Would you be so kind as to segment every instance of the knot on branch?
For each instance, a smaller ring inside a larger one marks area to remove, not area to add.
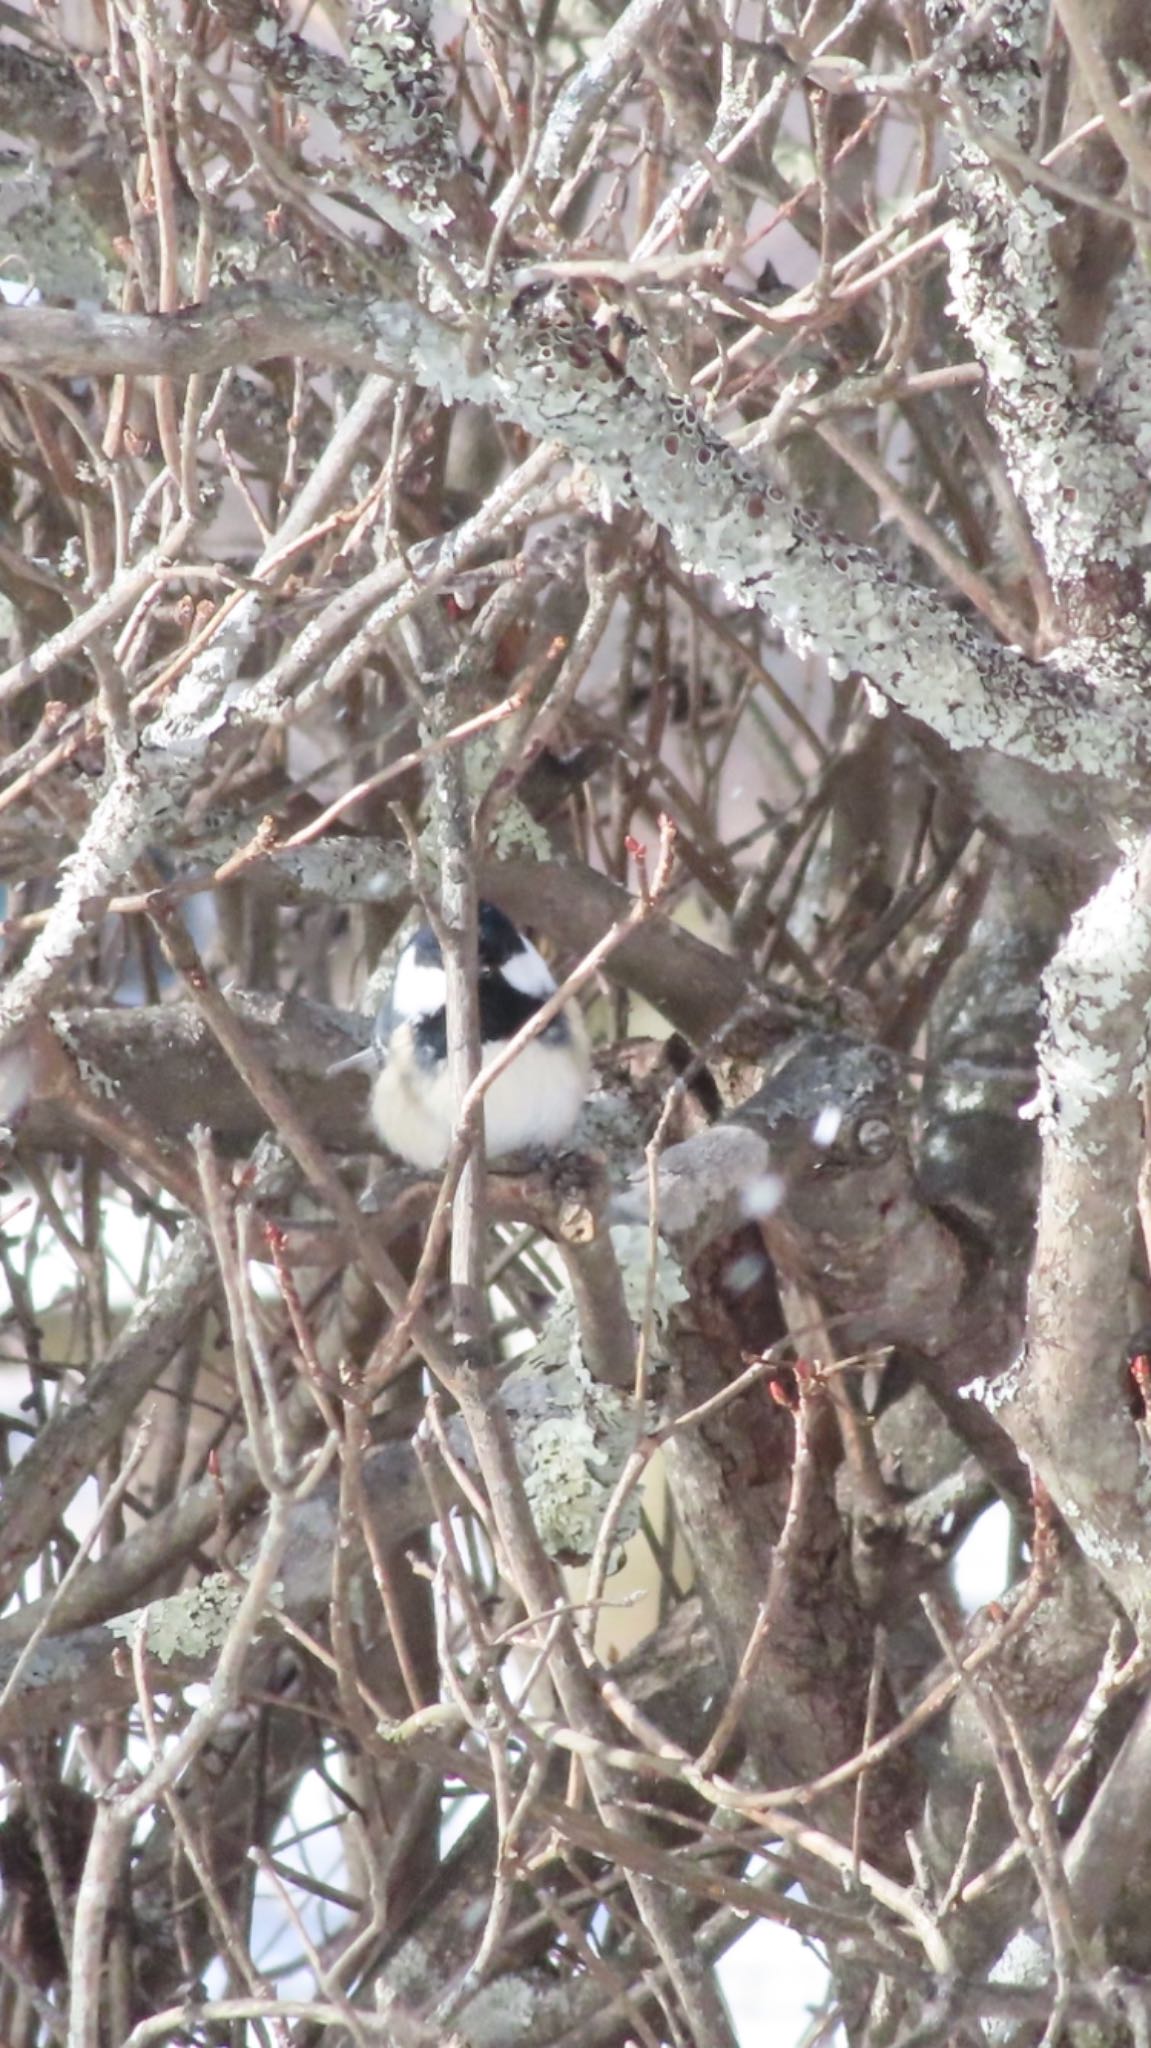
[[[840,1034],[815,1034],[741,1106],[737,1116],[768,1138],[778,1162],[799,1150],[827,1169],[848,1168],[862,1159],[888,1158],[896,1144],[901,1115],[902,1075],[899,1059],[887,1049]]]

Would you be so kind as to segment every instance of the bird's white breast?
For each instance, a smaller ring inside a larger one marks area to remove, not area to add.
[[[520,1149],[556,1147],[572,1131],[588,1086],[589,1061],[586,1034],[578,1012],[568,1010],[569,1038],[561,1044],[534,1038],[491,1086],[484,1098],[485,1143],[488,1156],[495,1158]],[[388,1148],[423,1170],[432,1170],[444,1164],[452,1136],[452,1106],[446,1062],[430,1067],[416,1062],[409,1032],[396,1033],[387,1064],[373,1085],[371,1104],[372,1123]],[[503,1048],[487,1044],[481,1049],[482,1065],[487,1068]]]

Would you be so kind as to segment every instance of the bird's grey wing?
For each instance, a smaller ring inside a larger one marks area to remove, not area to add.
[[[390,1046],[396,1020],[392,992],[390,988],[382,999],[373,1023],[371,1048],[377,1069],[381,1069],[387,1064]]]
[[[387,1063],[389,1046],[394,1026],[394,1012],[390,991],[380,1005],[373,1023],[371,1040],[368,1046],[330,1066],[327,1071],[329,1076],[351,1071],[377,1074]]]

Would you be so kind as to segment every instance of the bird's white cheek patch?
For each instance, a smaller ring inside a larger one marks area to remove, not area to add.
[[[401,1020],[429,1016],[445,1006],[446,982],[442,965],[419,962],[409,947],[400,956],[391,993],[393,1015]]]
[[[514,989],[534,998],[545,998],[553,992],[556,986],[553,976],[536,948],[526,938],[522,943],[522,950],[506,961],[498,971]]]

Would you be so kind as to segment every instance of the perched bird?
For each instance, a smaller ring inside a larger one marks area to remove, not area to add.
[[[372,1047],[331,1069],[366,1068],[375,1073],[370,1104],[372,1123],[386,1147],[424,1171],[444,1165],[453,1131],[447,1059],[446,983],[440,945],[429,925],[416,930],[399,956],[392,985],[375,1019]],[[587,1034],[575,1004],[569,1003],[521,1052],[484,1096],[485,1144],[490,1158],[521,1149],[550,1149],[560,1144],[574,1126],[587,1090],[590,1066]],[[478,916],[478,995],[482,1066],[487,1067],[555,991],[556,982],[538,951],[498,907],[483,901]]]

